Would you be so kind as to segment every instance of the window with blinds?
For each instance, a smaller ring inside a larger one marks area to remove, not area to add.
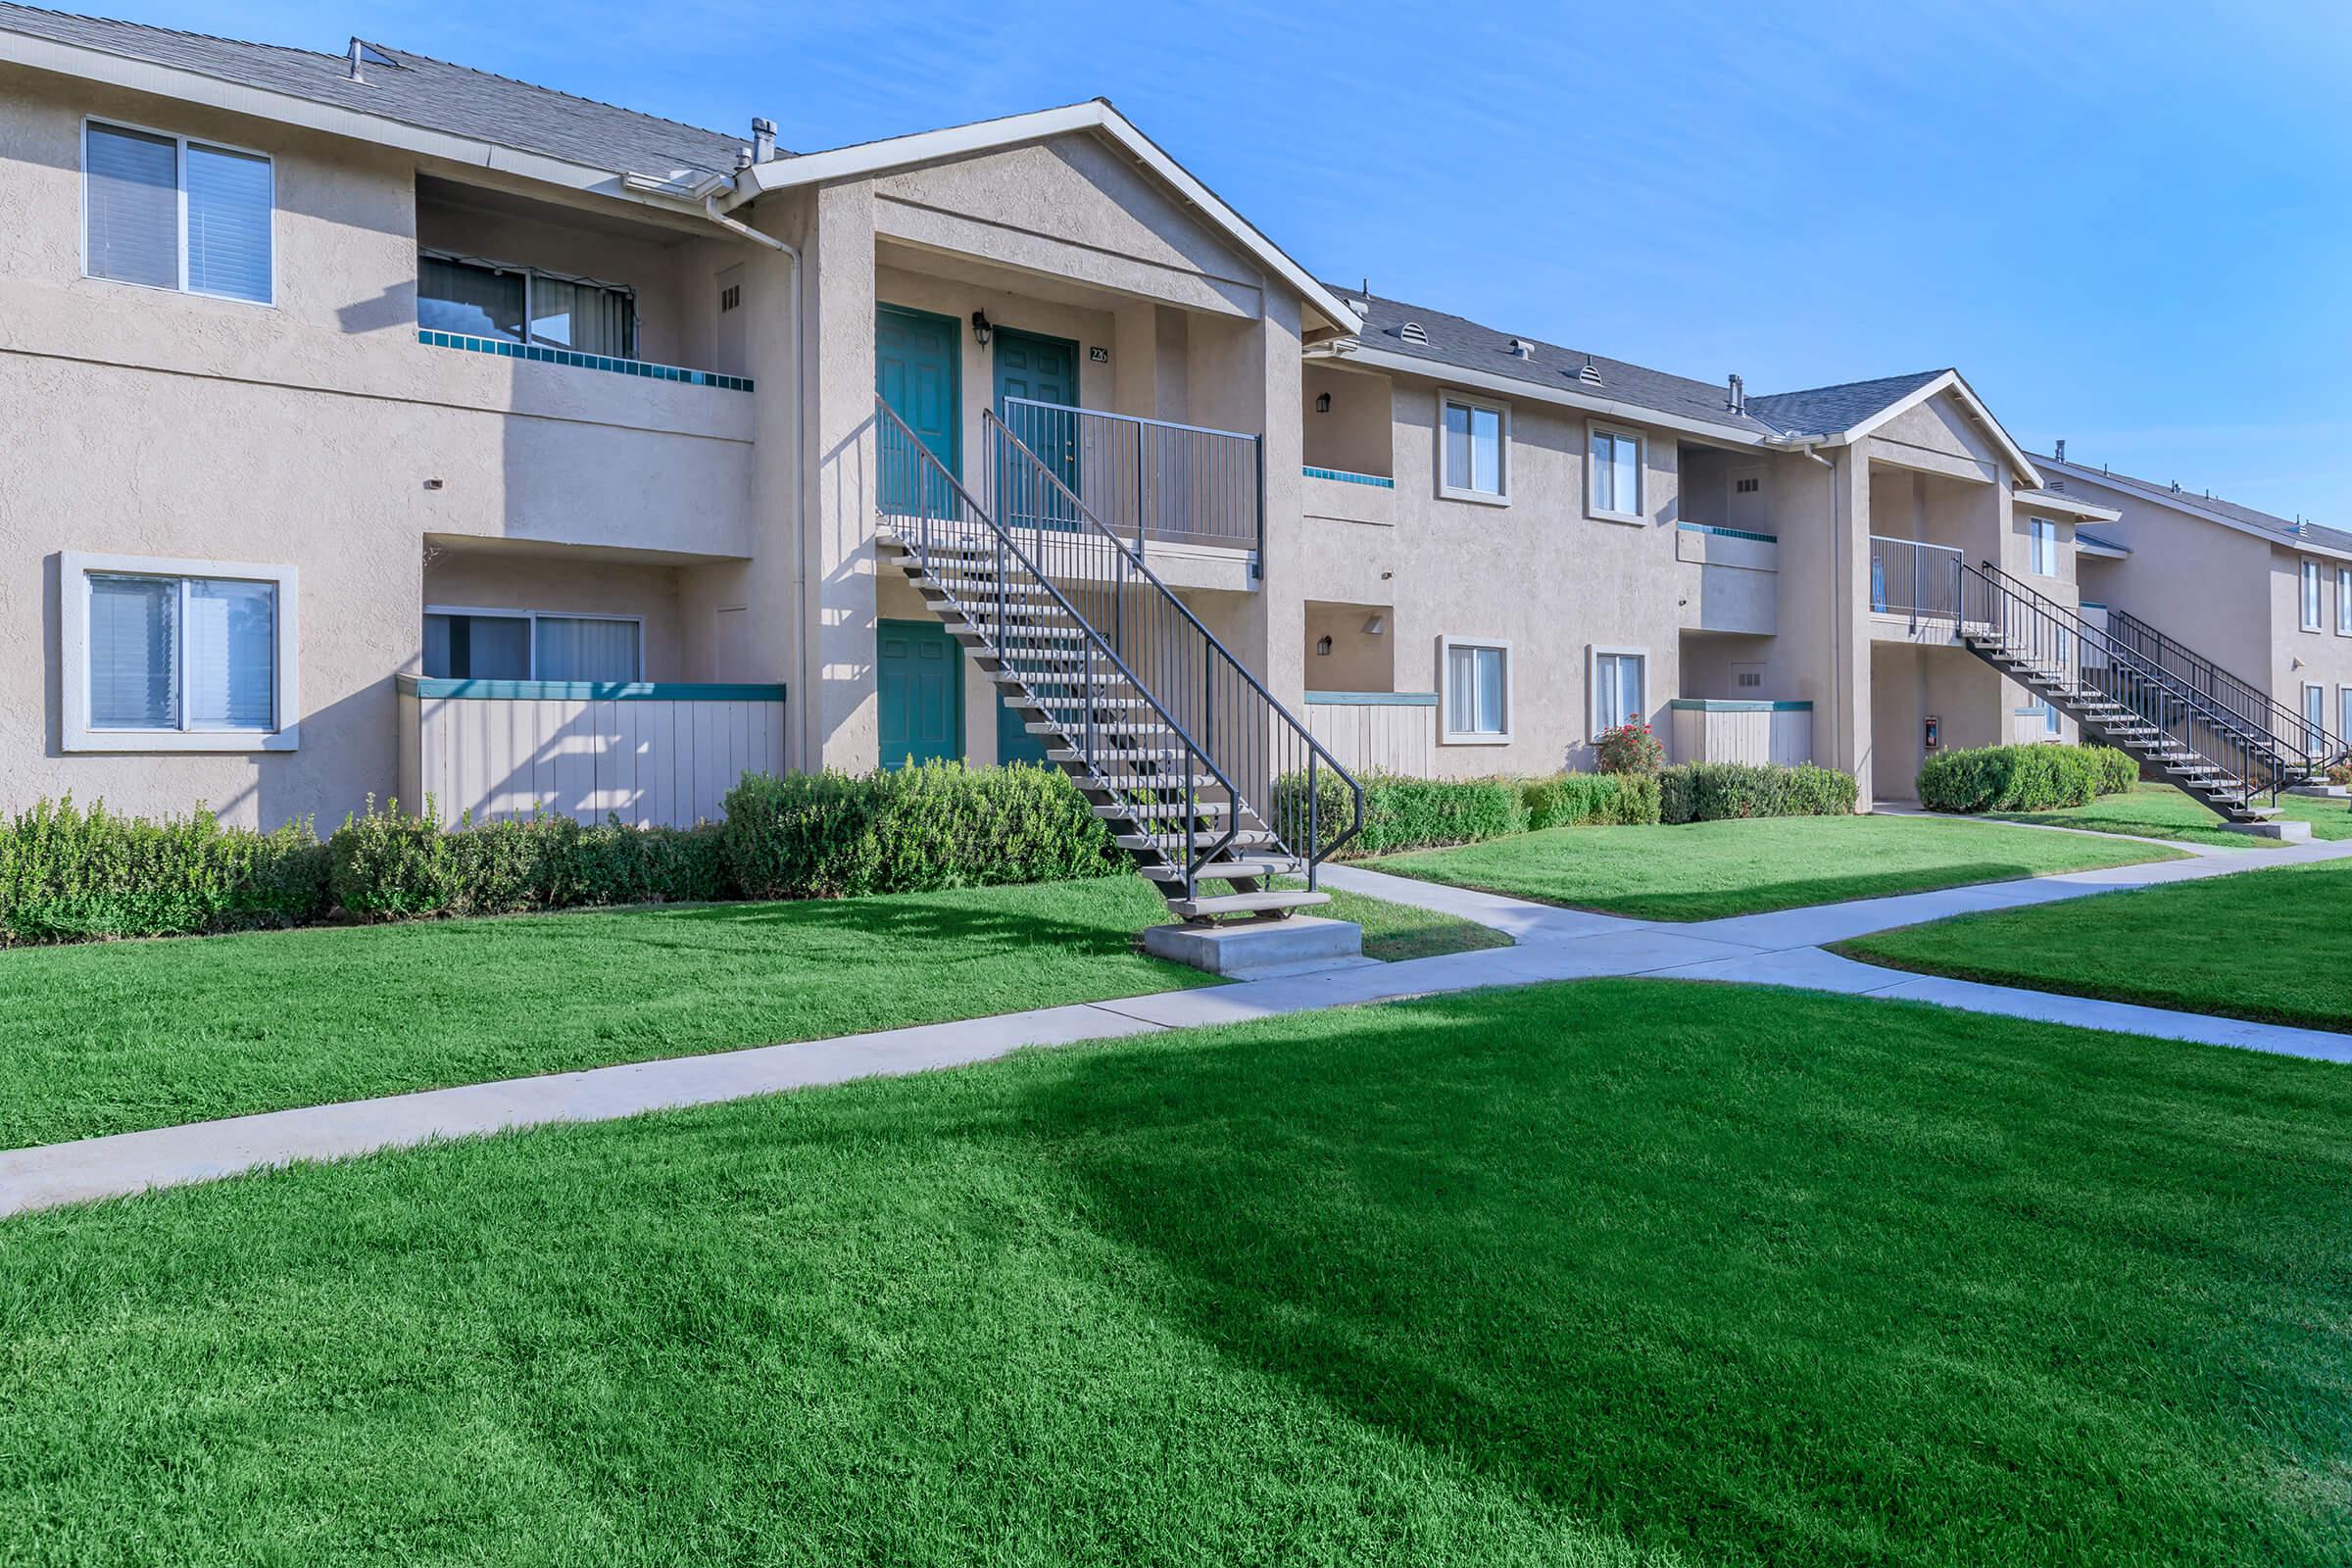
[[[270,159],[259,154],[93,121],[85,124],[85,271],[94,277],[267,304],[272,300],[273,170]]]
[[[1454,744],[1507,740],[1510,733],[1508,645],[1481,643],[1447,638],[1443,649],[1445,722],[1446,739]]]
[[[633,682],[643,678],[641,624],[633,617],[550,614],[523,611],[494,612],[430,609],[424,617],[423,673],[430,678],[610,682]]]
[[[527,343],[623,359],[636,357],[636,318],[633,291],[624,286],[477,259],[427,252],[420,255],[418,284],[418,327],[512,343]]]
[[[277,684],[277,584],[268,582],[106,572],[87,573],[87,690],[91,729],[122,731],[270,732],[278,728],[275,707]]]

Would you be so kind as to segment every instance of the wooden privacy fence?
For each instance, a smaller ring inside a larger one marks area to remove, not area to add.
[[[613,815],[634,826],[684,825],[720,818],[722,799],[747,772],[781,773],[784,763],[785,687],[765,684],[614,683],[430,679],[401,674],[397,682],[400,716],[400,795],[404,806],[421,811],[429,795],[434,814],[445,825],[529,816],[536,808],[597,824]]]
[[[1432,693],[1355,692],[1305,692],[1303,718],[1308,729],[1342,766],[1358,776],[1374,770],[1424,777],[1436,775],[1438,697]]]
[[[1812,704],[1803,702],[1675,699],[1670,704],[1669,755],[1674,761],[1719,761],[1795,765],[1812,761]]]

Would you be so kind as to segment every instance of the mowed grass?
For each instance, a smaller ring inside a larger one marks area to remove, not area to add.
[[[2130,793],[2105,798],[2082,807],[2041,812],[1988,813],[1993,819],[2052,825],[2246,850],[2277,848],[2278,843],[2228,830],[2220,814],[2170,785],[2142,783]],[[2283,817],[2311,823],[2314,841],[2352,839],[2352,803],[2342,800],[2280,795],[2277,803]]]
[[[1453,849],[1398,855],[1370,862],[1379,870],[1560,905],[1657,920],[1701,920],[1819,904],[2176,858],[2177,851],[2059,835],[2035,835],[1967,820],[1873,815],[1723,821],[1667,827],[1581,827],[1550,829]]]
[[[1164,904],[1140,877],[1122,876],[1075,882],[830,901],[676,906],[0,952],[0,1149],[232,1115],[532,1074],[894,1028],[1214,983],[1204,974],[1134,952],[1136,932],[1168,919]],[[1483,926],[1363,898],[1344,898],[1334,912],[1365,923],[1368,956],[1404,958],[1505,941]]]
[[[2333,862],[2267,869],[2095,898],[2086,902],[1958,917],[1860,938],[1838,946],[1847,956],[1922,972],[2311,1028],[2352,1032],[2352,863]]]
[[[1310,915],[1357,922],[1362,930],[1362,954],[1383,961],[1396,961],[1459,952],[1512,946],[1512,939],[1499,931],[1458,917],[1325,886],[1332,902],[1301,911]],[[1282,886],[1304,887],[1303,879],[1283,879]]]
[[[2342,1564],[2352,1552],[2352,1074],[2322,1064],[1822,995],[1615,981],[1469,995],[1019,1056],[977,1068],[319,1166],[0,1222],[0,1560],[191,1565],[271,1562],[1228,1564]]]

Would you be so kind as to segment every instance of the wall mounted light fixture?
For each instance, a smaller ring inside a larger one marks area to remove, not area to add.
[[[1318,639],[1316,646],[1316,653],[1321,656],[1329,656],[1333,650],[1333,638],[1329,635],[1325,635]]]
[[[987,348],[992,341],[994,328],[984,311],[976,311],[971,315],[970,322],[975,340],[980,347]]]
[[[1316,413],[1330,413],[1332,406],[1332,396],[1328,391],[1318,395],[1315,406]]]
[[[1385,630],[1385,614],[1378,612],[1369,614],[1361,628],[1364,634],[1372,636],[1382,635]]]

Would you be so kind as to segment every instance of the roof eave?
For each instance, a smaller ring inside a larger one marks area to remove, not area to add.
[[[1728,445],[1761,447],[1781,439],[1764,430],[1721,424],[1583,392],[1564,386],[1555,388],[1525,380],[1395,352],[1361,343],[1345,354],[1348,363],[1418,375],[1441,383],[1555,405],[1706,437]]]
[[[2277,548],[2321,556],[2332,560],[2352,562],[2352,548],[2334,546],[2319,541],[2289,536],[2195,505],[2199,498],[2153,489],[2145,490],[2118,482],[2114,476],[2068,462],[2052,462],[2086,482],[2103,484],[2122,493],[2268,543]]]
[[[580,192],[655,206],[622,186],[623,171],[589,166],[236,81],[182,67],[169,66],[100,49],[44,38],[0,26],[0,62],[181,101],[489,170]]]
[[[780,159],[755,166],[737,175],[735,194],[721,204],[730,209],[767,193],[878,174],[906,167],[950,160],[1078,131],[1096,131],[1109,137],[1301,296],[1327,325],[1351,334],[1363,330],[1362,318],[1105,102],[1098,100]]]
[[[2016,476],[2035,491],[2044,488],[2044,480],[2029,455],[2009,434],[1956,369],[1947,369],[1824,444],[1848,444],[1869,435],[1902,414],[1945,392],[1951,392],[1993,438],[2010,463]]]

